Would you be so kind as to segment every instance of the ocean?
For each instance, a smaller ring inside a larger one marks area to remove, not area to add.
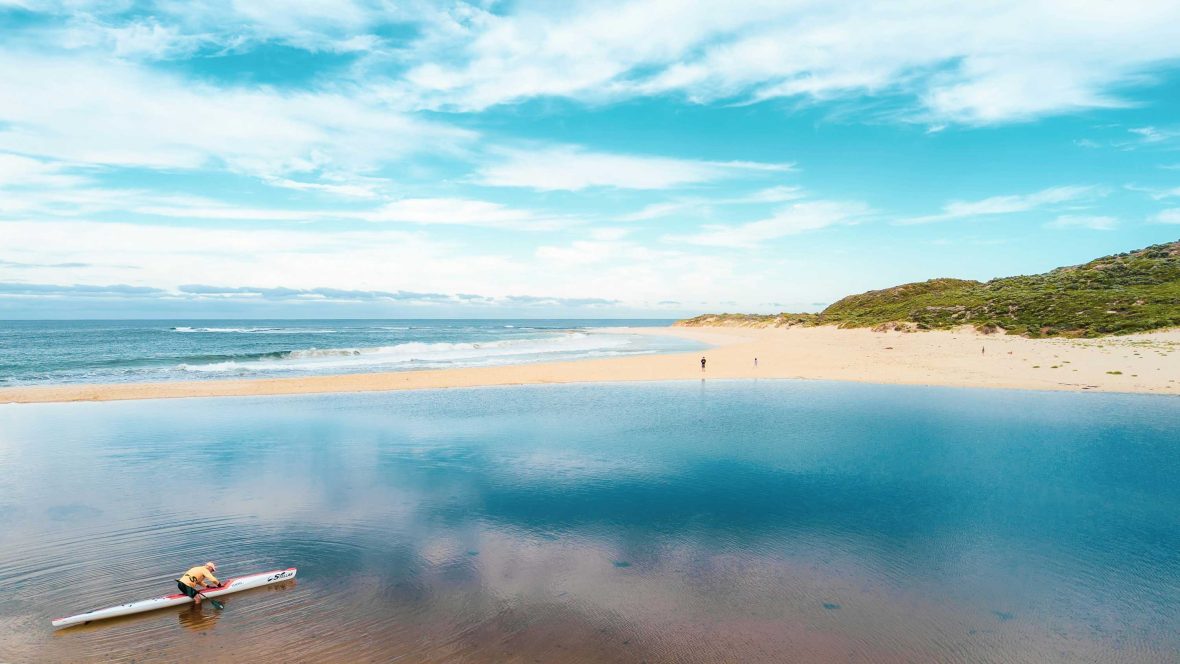
[[[268,661],[1029,662],[1177,662],[1180,647],[1180,400],[1166,396],[960,389],[786,380],[530,386],[381,393],[0,406],[0,661]],[[182,607],[53,633],[50,618],[172,592],[180,572],[211,558],[224,576],[298,566],[296,582],[225,597],[225,609]]]
[[[602,328],[666,326],[672,320],[527,320],[273,320],[113,321],[0,321],[0,386],[75,383],[101,383],[293,376],[481,366],[697,350],[703,345],[674,337],[602,333]]]

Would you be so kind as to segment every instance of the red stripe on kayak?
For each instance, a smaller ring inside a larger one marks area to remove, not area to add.
[[[280,570],[272,570],[268,572],[253,574],[246,577],[236,577],[227,579],[221,582],[221,586],[216,586],[204,589],[206,591],[223,589],[236,580],[259,576],[267,576],[273,574],[295,570],[298,568],[287,568]],[[85,613],[51,619],[51,623],[96,612],[104,609],[95,609]],[[155,599],[176,599],[189,596],[183,593],[175,593]],[[141,600],[144,601],[152,601],[150,600]],[[113,607],[104,607],[107,608],[115,608]]]

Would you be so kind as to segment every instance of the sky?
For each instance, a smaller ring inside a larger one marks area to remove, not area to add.
[[[707,312],[815,311],[848,294],[937,277],[981,279],[1032,273],[1180,238],[1180,5],[1168,1],[850,2],[731,0],[720,2],[397,2],[346,0],[179,2],[0,0],[0,318],[371,317],[407,318],[570,317],[681,317]]]

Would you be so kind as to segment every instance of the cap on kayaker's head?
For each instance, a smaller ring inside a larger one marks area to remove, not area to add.
[[[206,562],[204,566],[211,572],[216,572],[216,565],[211,560],[210,562]]]

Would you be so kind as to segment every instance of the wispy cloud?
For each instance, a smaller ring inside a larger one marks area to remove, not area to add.
[[[269,44],[277,44],[311,51],[338,53],[379,49],[383,42],[374,33],[385,27],[430,19],[439,12],[426,6],[408,2],[401,7],[347,0],[307,0],[297,3],[255,0],[248,3],[151,3],[149,15],[131,2],[16,2],[27,10],[70,17],[65,26],[48,26],[36,34],[72,49],[88,48],[104,50],[120,57],[145,60],[172,58],[208,51],[215,53],[246,50]]]
[[[1070,229],[1081,228],[1093,230],[1115,230],[1119,224],[1118,218],[1109,216],[1087,215],[1061,215],[1046,225],[1047,228],[1058,229]]]
[[[666,240],[712,247],[743,248],[753,248],[765,242],[786,236],[860,221],[872,212],[870,207],[860,202],[809,201],[799,203],[780,209],[770,217],[749,223],[733,225],[706,225],[700,233],[688,235],[669,235]]]
[[[1144,126],[1146,127],[1130,128],[1128,131],[1140,137],[1141,142],[1149,144],[1165,142],[1176,138],[1180,138],[1180,130],[1174,129],[1165,129],[1152,126]]]
[[[246,206],[202,196],[159,194],[151,191],[102,188],[90,179],[67,173],[68,169],[59,165],[0,153],[0,218],[37,216],[82,217],[99,212],[121,212],[140,216],[192,221],[295,222],[331,221],[357,221],[422,225],[458,225],[522,231],[551,231],[577,225],[579,221],[567,215],[548,214],[483,200],[460,198],[401,198],[387,201],[373,192],[372,196],[347,196],[353,199],[349,204],[315,208]]]
[[[744,176],[754,173],[781,173],[791,170],[791,164],[701,161],[653,156],[618,154],[590,151],[576,146],[559,146],[530,150],[516,150],[505,153],[502,158],[481,168],[474,180],[479,184],[491,186],[520,187],[546,191],[557,190],[575,191],[597,187],[648,190],[659,190]]]
[[[1074,202],[1101,194],[1101,190],[1092,186],[1061,186],[1046,189],[1029,194],[994,196],[974,201],[952,201],[944,206],[941,213],[904,219],[896,222],[903,225],[921,224],[985,216],[1017,213],[1060,204]]]
[[[1150,221],[1162,224],[1180,224],[1180,208],[1168,208],[1161,211],[1150,217]]]
[[[1180,55],[1180,47],[1168,27],[1180,21],[1180,9],[1169,3],[1138,4],[1134,8],[1098,3],[1069,5],[1070,20],[1054,20],[1063,10],[1052,0],[979,5],[968,3],[914,6],[865,2],[842,3],[839,7],[737,0],[720,13],[707,6],[689,7],[673,2],[618,2],[537,7],[526,5],[506,14],[467,9],[449,20],[427,28],[412,58],[421,59],[398,87],[420,106],[472,110],[537,97],[563,96],[591,100],[677,93],[697,103],[725,99],[761,100],[785,97],[821,99],[852,96],[911,96],[916,116],[926,115],[930,121],[981,124],[1016,121],[1090,108],[1108,108],[1132,103],[1118,94],[1126,81]]]
[[[400,113],[360,91],[284,93],[264,88],[248,89],[193,82],[130,63],[0,50],[0,122],[0,149],[44,159],[80,164],[167,169],[193,169],[219,166],[250,175],[280,177],[319,172],[362,172],[413,153],[453,149],[473,137],[472,132]]]
[[[1019,217],[1039,239],[1060,240],[1042,258],[1064,255],[1069,242],[1101,242],[1113,252],[1168,230],[1145,222],[1175,223],[1176,211],[1143,212],[1144,197],[1079,185],[1041,189],[1043,173],[1059,173],[1059,182],[1125,183],[1133,167],[1155,200],[1174,203],[1177,191],[1147,175],[1170,161],[1177,134],[1165,85],[1180,58],[1180,5],[1165,2],[1060,4],[1059,0],[940,5],[859,1],[834,5],[735,0],[724,9],[667,0],[556,3],[392,3],[366,0],[158,3],[45,0],[6,14],[0,57],[0,268],[8,282],[106,284],[162,290],[161,298],[227,298],[243,304],[324,301],[414,302],[508,302],[509,295],[571,305],[577,302],[738,302],[757,307],[784,300],[810,302],[888,278],[870,263],[793,282],[789,238],[804,234],[814,252],[859,251],[889,229],[864,234],[823,230],[895,219],[891,204],[928,213],[896,224]],[[939,256],[1008,240],[1009,224],[947,224],[896,232],[925,247],[936,230],[957,242]],[[1012,254],[978,251],[963,269],[1023,269]],[[1105,155],[1068,145],[1080,122],[1092,133],[1077,143],[1122,151]],[[970,189],[942,195],[939,184],[969,182]]]
[[[176,288],[178,293],[195,296],[239,299],[244,298],[258,298],[272,300],[331,300],[355,302],[387,301],[458,301],[456,296],[438,293],[426,293],[407,291],[386,291],[331,288],[319,287],[315,288],[259,287],[239,286],[235,287],[197,284],[184,284]]]
[[[0,260],[0,268],[23,268],[27,269],[32,268],[65,269],[85,268],[94,266],[91,263],[77,262],[41,263],[31,263],[16,261]]]
[[[648,205],[637,211],[615,217],[619,222],[644,221],[686,213],[707,211],[714,207],[735,205],[780,203],[799,199],[806,196],[801,187],[779,185],[755,191],[745,195],[733,196],[697,197],[678,197],[673,200]]]
[[[52,188],[75,187],[87,181],[87,177],[71,172],[69,165],[51,162],[10,153],[0,153],[0,188],[19,187]]]
[[[1147,187],[1135,185],[1126,185],[1125,187],[1127,190],[1144,193],[1154,200],[1161,200],[1169,198],[1180,197],[1180,186],[1168,188],[1163,188]]]
[[[198,284],[181,285],[173,290],[120,284],[103,285],[0,282],[0,298],[22,297],[88,299],[158,299],[195,301],[214,300],[221,302],[250,302],[263,301],[297,303],[361,303],[388,302],[421,305],[459,304],[492,306],[503,305],[533,307],[555,306],[573,308],[606,306],[620,304],[618,300],[588,297],[578,298],[536,295],[509,295],[498,297],[469,294],[455,294],[403,291],[358,290],[321,287],[309,288],[228,286]]]
[[[902,5],[856,0],[835,7],[804,3],[769,3],[764,0],[734,0],[723,11],[666,0],[560,4],[522,3],[494,10],[466,4],[319,2],[170,3],[154,5],[149,18],[120,4],[90,4],[59,34],[39,36],[42,43],[55,43],[133,62],[212,52],[231,52],[276,43],[316,52],[361,54],[362,62],[352,73],[401,110],[442,109],[470,111],[537,98],[567,97],[592,102],[674,94],[696,103],[729,100],[747,102],[781,98],[819,99],[875,97],[908,100],[907,119],[925,119],[931,126],[1012,122],[1086,109],[1134,105],[1131,87],[1149,85],[1151,72],[1180,56],[1171,26],[1180,21],[1176,3],[1148,2],[1127,6],[1096,3],[1061,5],[1054,0],[976,4]],[[66,16],[75,6],[50,4],[33,9]],[[1053,20],[1068,10],[1069,20]]]
[[[528,245],[499,251],[481,241],[441,241],[426,233],[371,226],[372,230],[315,231],[305,225],[262,229],[221,229],[216,234],[185,226],[38,220],[26,222],[0,222],[0,247],[23,246],[21,262],[46,266],[21,268],[20,279],[32,283],[122,283],[180,293],[180,286],[205,285],[209,298],[238,294],[244,299],[263,288],[308,291],[306,298],[324,297],[327,288],[348,291],[410,292],[454,295],[478,293],[474,298],[498,302],[511,295],[577,300],[597,299],[656,302],[687,286],[702,297],[716,297],[732,288],[749,288],[744,277],[737,276],[738,260],[676,250],[654,249],[609,233],[550,247],[529,252]],[[87,262],[100,255],[109,261],[70,271],[67,278],[52,263]],[[672,283],[668,274],[681,275]]]
[[[578,223],[574,218],[545,214],[482,200],[455,198],[409,198],[397,200],[374,207],[312,209],[257,208],[232,205],[198,197],[174,197],[151,204],[134,206],[128,209],[138,214],[192,220],[287,221],[300,222],[334,220],[344,220],[422,225],[457,225],[525,231],[544,231],[565,228]]]
[[[530,211],[513,208],[502,204],[470,199],[442,198],[416,198],[392,202],[375,211],[361,213],[358,217],[370,221],[401,222],[426,225],[433,224],[480,226],[494,228],[535,231],[563,228],[575,223],[573,219],[556,216],[546,216]]]
[[[1141,126],[1143,127],[1120,128],[1120,133],[1112,138],[1097,140],[1090,138],[1076,139],[1073,144],[1085,148],[1101,148],[1106,147],[1124,151],[1130,151],[1145,148],[1167,148],[1175,139],[1180,138],[1180,130],[1173,127],[1164,128],[1153,126]]]
[[[27,283],[0,283],[0,296],[73,297],[96,297],[100,298],[115,297],[123,298],[130,297],[157,297],[168,294],[165,290],[159,288],[121,284],[109,285],[87,285],[83,284],[63,285]]]

